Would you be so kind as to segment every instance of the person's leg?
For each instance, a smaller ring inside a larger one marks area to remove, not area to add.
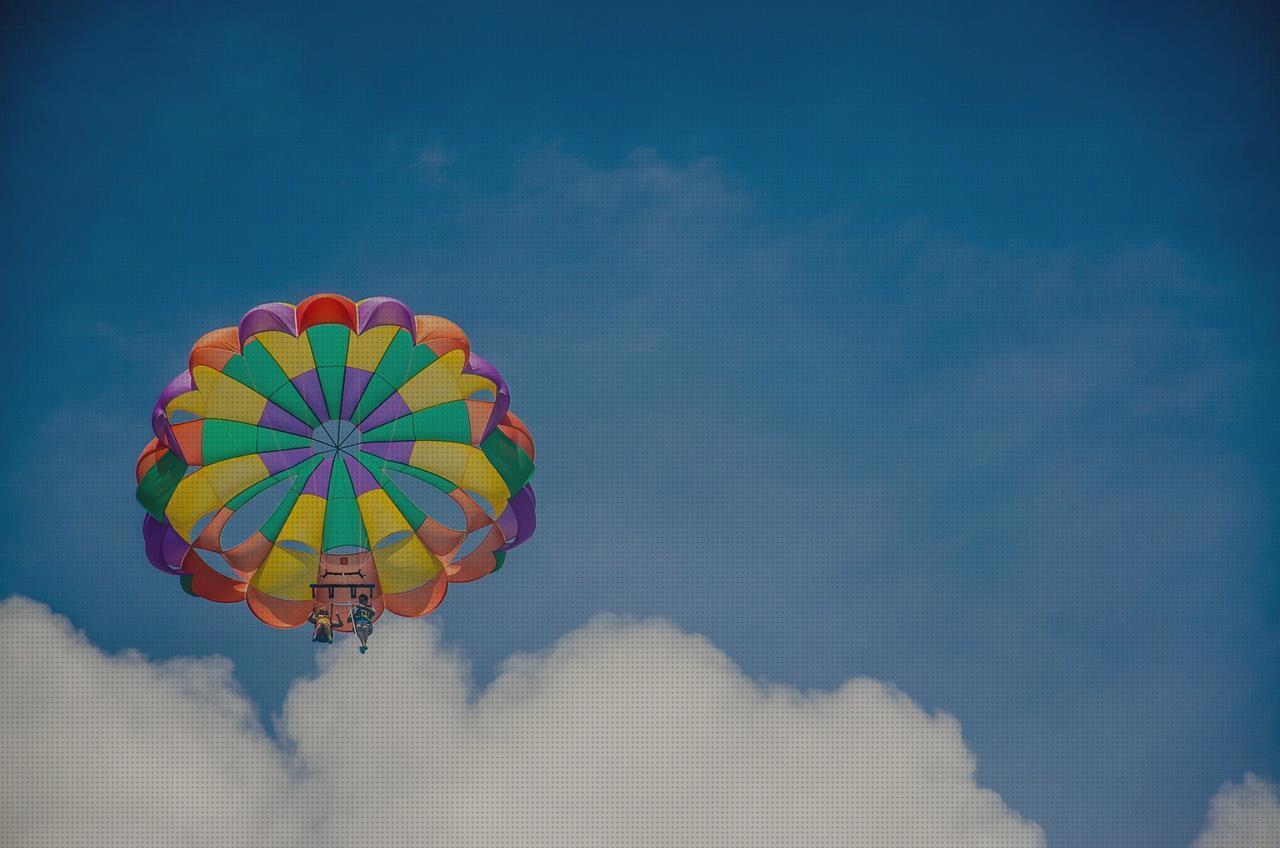
[[[360,641],[360,652],[364,653],[368,650],[367,641],[371,631],[370,625],[359,624],[355,626],[355,631]]]

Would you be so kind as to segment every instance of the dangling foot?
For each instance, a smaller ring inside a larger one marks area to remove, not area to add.
[[[358,651],[362,654],[366,653],[368,649],[368,645],[361,645]]]

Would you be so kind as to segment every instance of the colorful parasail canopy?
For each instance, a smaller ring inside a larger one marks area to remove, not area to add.
[[[338,295],[318,294],[295,305],[275,302],[252,309],[237,326],[210,331],[194,345],[187,369],[163,390],[151,416],[155,435],[137,462],[138,499],[147,510],[142,528],[149,560],[160,570],[180,576],[183,588],[192,595],[223,603],[246,601],[256,617],[277,628],[305,624],[316,602],[360,587],[378,610],[419,617],[439,606],[449,583],[475,580],[501,567],[508,550],[530,538],[535,526],[535,499],[528,482],[533,472],[534,445],[527,429],[509,409],[510,393],[498,370],[471,351],[466,335],[448,319],[413,314],[403,303],[383,296],[354,302]]]

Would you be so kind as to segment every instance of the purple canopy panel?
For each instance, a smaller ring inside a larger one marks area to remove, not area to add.
[[[518,520],[514,511],[508,502],[508,507],[497,516],[496,523],[502,534],[504,544],[514,539],[518,532]]]
[[[388,422],[408,415],[410,411],[406,403],[398,392],[393,392],[383,403],[361,422],[360,429],[365,432]]]
[[[296,313],[293,305],[280,302],[276,302],[259,306],[249,311],[240,322],[238,329],[239,338],[242,346],[249,338],[258,333],[269,331],[280,331],[296,336]]]
[[[486,360],[472,352],[463,373],[474,374],[488,379],[494,383],[496,387],[494,405],[483,433],[482,441],[489,436],[508,411],[510,406],[510,393],[507,385],[498,370]]]
[[[167,416],[162,412],[155,412],[152,416],[152,422],[153,430],[157,435],[158,442],[184,462],[188,464],[184,455],[181,451],[178,441],[169,424]]]
[[[372,376],[372,372],[348,366],[345,369],[341,418],[346,420],[350,419]]]
[[[327,497],[332,466],[331,458],[325,458],[316,468],[307,480],[302,493]]]
[[[159,396],[152,411],[166,413],[167,406],[172,400],[180,395],[185,394],[195,389],[195,383],[192,374],[188,371],[184,371],[173,378]]]
[[[355,495],[358,496],[375,489],[379,488],[378,482],[364,465],[352,456],[346,454],[343,458],[351,479]]]
[[[171,380],[162,392],[153,407],[152,418],[153,430],[159,442],[186,462],[185,458],[181,452],[168,419],[167,406],[175,398],[191,391],[196,387],[191,372],[184,371]]]
[[[292,467],[306,460],[314,454],[314,450],[310,446],[290,449],[265,452],[259,455],[270,474],[273,475]]]
[[[296,418],[295,416],[273,402],[268,401],[258,422],[259,426],[308,437],[312,436],[312,428]]]
[[[509,550],[529,539],[533,535],[536,525],[536,500],[531,485],[527,485],[509,500],[507,512],[513,513],[516,519],[518,527],[515,537],[502,546],[501,550]]]
[[[143,516],[143,532],[145,548],[148,559],[155,568],[168,573],[172,571],[165,559],[163,547],[163,541],[168,527],[167,522],[156,521],[149,513]]]
[[[413,332],[415,324],[413,313],[401,301],[387,297],[371,297],[357,302],[357,320],[358,332],[362,333],[373,327],[388,325],[399,326]]]
[[[320,422],[329,421],[329,416],[323,392],[317,371],[313,369],[294,377],[291,381]]]
[[[180,571],[182,561],[190,548],[190,544],[180,536],[174,528],[166,523],[164,536],[161,543],[164,558],[170,571]]]

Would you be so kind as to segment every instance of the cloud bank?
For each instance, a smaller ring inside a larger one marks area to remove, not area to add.
[[[661,622],[598,618],[538,655],[512,657],[492,685],[476,692],[463,659],[441,645],[435,627],[402,622],[380,628],[374,652],[362,658],[344,644],[325,651],[316,677],[294,683],[273,737],[259,724],[224,658],[184,659],[156,663],[135,652],[106,656],[63,618],[31,600],[14,597],[0,604],[0,666],[7,684],[0,695],[3,829],[15,844],[165,846],[232,844],[518,845],[935,846],[1043,846],[1043,832],[973,781],[975,764],[956,721],[943,713],[930,714],[893,687],[867,679],[850,680],[834,692],[807,692],[753,682],[710,642]]]
[[[1206,828],[1195,842],[1193,848],[1272,848],[1280,844],[1280,787],[1252,774],[1247,774],[1240,784],[1226,783],[1213,799]]]

